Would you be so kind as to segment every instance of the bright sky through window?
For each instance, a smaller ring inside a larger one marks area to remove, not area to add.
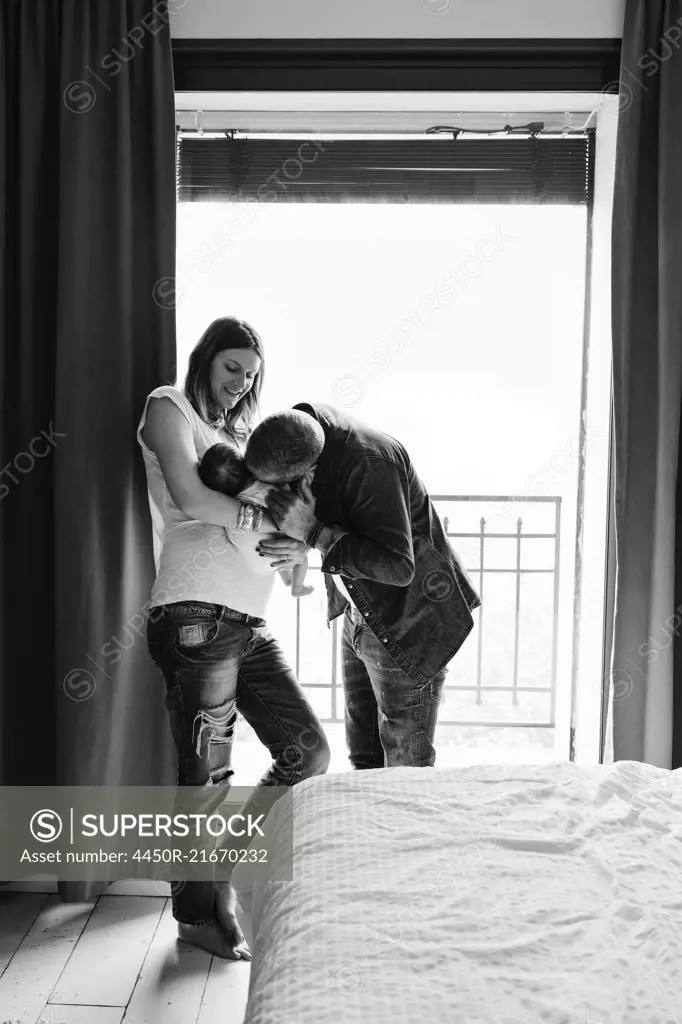
[[[275,204],[181,203],[178,209],[178,372],[182,382],[190,350],[213,318],[231,314],[251,322],[264,339],[267,367],[262,406],[263,415],[303,400],[331,403],[402,440],[432,495],[545,495],[561,498],[561,530],[558,688],[564,700],[570,687],[572,618],[584,308],[587,211],[584,207],[508,205]],[[523,577],[520,622],[519,686],[548,687],[552,674],[553,576],[532,573]],[[515,574],[485,575],[487,617],[483,625],[483,685],[508,687],[513,673],[516,612]],[[472,691],[446,689],[442,720],[548,721],[549,693],[524,693],[515,707],[508,692],[488,692],[479,706]],[[301,601],[300,682],[329,684],[331,668],[330,632],[326,629],[322,580],[313,572],[314,595]],[[277,588],[269,620],[293,665],[296,657],[295,603],[283,588]],[[509,507],[502,530],[514,531],[521,512],[525,530],[547,531],[554,527],[554,504]],[[450,516],[457,531],[478,531],[481,516],[495,514],[494,506],[438,503],[438,514]],[[478,637],[472,633],[450,672],[454,686],[476,685]],[[524,565],[539,568],[554,564],[553,540],[525,541]],[[486,565],[515,566],[516,541],[487,541]],[[440,745],[456,757],[464,734],[459,727],[439,726]],[[330,690],[310,689],[308,695],[323,719],[331,716]],[[521,739],[525,729],[507,729],[519,741],[551,749],[554,730],[538,730],[535,739]],[[495,742],[500,730],[474,728],[475,742]],[[347,767],[340,733],[334,740],[336,771]],[[477,569],[477,542],[468,541],[467,568]]]
[[[179,205],[178,276],[184,295],[178,308],[179,370],[184,373],[188,352],[212,318],[233,313],[253,323],[266,346],[268,378],[263,395],[264,414],[303,399],[331,402],[405,440],[430,489],[442,493],[513,493],[578,431],[585,268],[586,210],[579,207],[345,204],[230,204],[198,203]]]

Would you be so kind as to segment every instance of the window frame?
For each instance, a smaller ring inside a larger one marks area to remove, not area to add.
[[[584,475],[581,491],[592,509],[600,509],[586,518],[581,509],[578,520],[582,532],[576,538],[576,552],[581,551],[581,568],[576,564],[576,584],[573,604],[574,622],[574,650],[569,709],[557,709],[557,745],[566,738],[567,755],[578,764],[593,765],[608,760],[607,730],[609,649],[614,583],[612,510],[609,500],[610,483],[603,493],[598,489],[611,472],[611,407],[605,396],[610,394],[611,370],[610,275],[610,235],[614,180],[618,98],[607,89],[596,92],[585,90],[576,104],[576,94],[581,92],[574,82],[572,94],[531,91],[512,94],[505,92],[504,104],[494,92],[428,94],[405,89],[376,93],[369,89],[339,96],[333,92],[303,95],[272,87],[266,92],[251,83],[252,92],[177,93],[176,108],[185,112],[198,110],[233,111],[361,110],[467,111],[470,118],[480,109],[481,113],[510,108],[522,117],[524,110],[584,111],[593,115],[595,128],[594,203],[590,205],[590,225],[588,241],[584,343],[583,418],[590,426],[580,439],[580,473]],[[606,534],[590,525],[596,521],[606,522]]]
[[[212,39],[176,38],[171,41],[176,91],[449,91],[500,92],[531,91],[600,92],[617,83],[620,72],[621,39],[614,38],[422,39]]]

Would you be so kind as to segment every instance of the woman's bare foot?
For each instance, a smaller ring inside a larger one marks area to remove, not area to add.
[[[251,960],[251,954],[243,934],[235,917],[234,922],[235,927],[228,932],[217,921],[201,925],[193,925],[178,923],[178,940],[193,945],[221,958],[231,960]]]
[[[227,882],[215,882],[214,887],[214,904],[217,923],[227,942],[240,952],[241,958],[251,960],[251,955],[245,937],[239,924],[236,912],[236,893],[231,883]]]

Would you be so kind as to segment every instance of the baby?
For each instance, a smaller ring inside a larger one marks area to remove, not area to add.
[[[199,474],[202,481],[207,487],[233,497],[237,497],[254,481],[249,472],[242,456],[228,444],[218,443],[209,448],[204,454],[199,465]],[[294,566],[292,570],[284,569],[278,571],[285,585],[291,588],[292,596],[301,597],[311,594],[315,588],[304,585],[308,567],[307,556],[302,562]],[[265,504],[249,494],[248,501],[253,504]]]

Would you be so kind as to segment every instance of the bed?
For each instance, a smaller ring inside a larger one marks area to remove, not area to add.
[[[456,1024],[682,1024],[682,770],[668,771],[636,762],[588,768],[566,763],[525,767],[506,765],[435,769],[397,768],[324,776],[303,782],[294,789],[294,882],[236,882],[240,904],[252,914],[253,960],[245,1024]]]

